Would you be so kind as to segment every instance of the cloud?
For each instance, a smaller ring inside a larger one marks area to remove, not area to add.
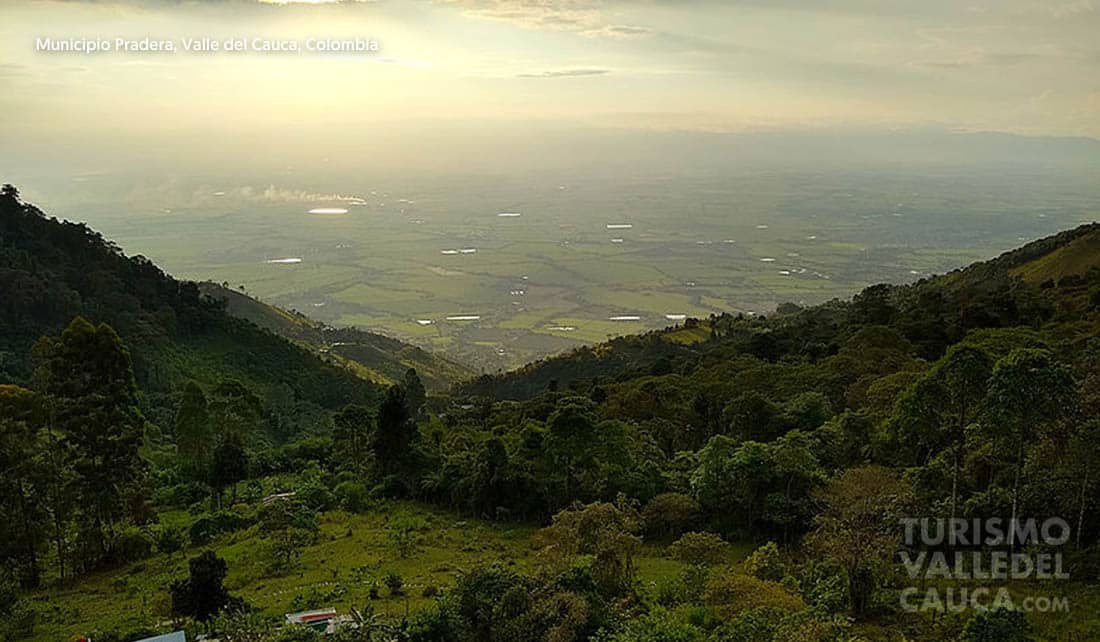
[[[525,29],[572,32],[591,37],[630,38],[648,35],[652,30],[642,26],[612,23],[600,8],[600,3],[582,0],[437,0],[442,4],[460,7],[467,16],[510,23]]]
[[[545,71],[538,73],[528,73],[518,74],[517,77],[522,78],[549,78],[578,77],[604,75],[611,73],[608,69],[587,68],[585,69],[574,69]]]

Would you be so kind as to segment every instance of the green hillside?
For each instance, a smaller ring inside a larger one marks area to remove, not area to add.
[[[331,357],[338,357],[369,379],[384,384],[399,382],[409,368],[415,369],[427,388],[433,391],[442,391],[473,376],[473,371],[448,359],[428,352],[418,347],[381,335],[353,328],[335,328],[312,320],[297,312],[291,312],[266,304],[235,290],[213,283],[199,283],[200,291],[212,299],[224,301],[228,314],[250,321],[280,336],[306,345]]]
[[[229,314],[222,302],[204,295],[196,284],[174,280],[142,256],[126,257],[116,246],[83,224],[53,219],[9,192],[0,197],[0,301],[0,381],[24,384],[33,379],[32,347],[41,336],[58,334],[76,315],[111,325],[129,348],[146,416],[165,429],[170,427],[177,392],[191,379],[209,388],[226,379],[238,380],[265,399],[276,399],[306,421],[315,408],[337,408],[354,399],[373,404],[380,394],[376,385],[252,323]]]

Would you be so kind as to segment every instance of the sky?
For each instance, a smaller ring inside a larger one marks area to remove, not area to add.
[[[605,0],[388,0],[339,2],[276,0],[7,0],[0,11],[0,123],[9,143],[27,149],[125,154],[136,147],[185,150],[197,140],[254,149],[259,141],[276,137],[286,141],[278,153],[291,154],[306,141],[384,138],[394,147],[413,140],[418,154],[446,144],[449,130],[458,138],[586,128],[710,133],[841,127],[888,128],[929,126],[1041,136],[1100,136],[1100,0]],[[379,51],[367,54],[64,53],[35,51],[36,38],[166,38],[253,39],[359,38],[378,42]],[[416,135],[435,131],[432,143]]]

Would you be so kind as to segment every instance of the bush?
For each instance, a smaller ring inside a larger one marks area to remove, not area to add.
[[[1033,634],[1033,630],[1026,617],[1022,612],[1003,608],[976,612],[965,625],[961,638],[962,642],[1032,642],[1036,639]]]
[[[198,483],[187,482],[165,487],[157,488],[153,494],[153,498],[157,505],[184,507],[204,500],[208,495],[207,489]]]
[[[332,493],[322,483],[315,481],[307,482],[297,489],[295,498],[314,511],[322,512],[328,510],[334,506],[334,498]]]
[[[685,534],[678,540],[669,546],[667,550],[668,554],[675,559],[689,564],[704,565],[719,564],[726,560],[728,550],[728,546],[719,536],[712,533],[704,533],[692,532]]]
[[[679,535],[696,523],[699,513],[699,505],[690,497],[680,493],[662,493],[653,498],[645,507],[642,512],[642,518],[647,532],[651,534],[670,537]]]
[[[403,591],[404,581],[401,575],[395,572],[391,571],[384,577],[384,582],[392,596],[398,596],[403,595]]]
[[[152,536],[138,527],[131,526],[124,529],[119,535],[116,541],[113,556],[119,561],[134,561],[147,558],[152,554],[155,542]]]
[[[745,572],[759,579],[773,581],[781,581],[785,574],[781,554],[777,545],[773,542],[768,542],[754,551],[744,562]]]
[[[609,639],[609,642],[703,642],[706,638],[704,633],[690,624],[679,622],[670,614],[661,608],[656,608],[645,615],[627,622],[625,627],[619,632]]]
[[[804,603],[799,597],[790,593],[780,584],[763,580],[731,570],[727,570],[708,581],[704,590],[704,601],[715,608],[716,613],[722,617],[732,619],[745,611],[757,608],[774,609],[793,612],[804,608]]]
[[[422,597],[429,598],[437,596],[440,592],[438,588],[434,585],[428,584],[430,585],[425,586],[422,592]]]
[[[202,515],[192,523],[189,532],[190,542],[196,545],[203,545],[208,543],[217,535],[242,529],[248,525],[248,521],[242,516],[230,511],[220,511],[215,513]]]
[[[157,551],[163,554],[171,554],[181,550],[187,545],[187,532],[181,527],[171,527],[163,526],[153,531],[153,535]]]
[[[345,481],[340,483],[335,487],[334,493],[336,500],[342,508],[350,512],[360,512],[365,510],[369,504],[369,493],[364,484],[352,481]]]
[[[0,633],[4,633],[3,639],[18,639],[22,637],[28,637],[33,634],[36,622],[37,614],[30,602],[26,600],[19,600],[12,608],[7,616],[0,623]]]
[[[319,642],[323,639],[321,635],[318,631],[302,625],[289,625],[282,628],[274,639],[274,642]]]

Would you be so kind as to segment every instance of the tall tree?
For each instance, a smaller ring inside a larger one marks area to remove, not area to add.
[[[363,405],[348,404],[334,418],[333,441],[334,459],[340,468],[363,473],[371,455],[371,441],[375,419],[372,411]]]
[[[965,455],[967,429],[976,422],[982,409],[993,367],[992,359],[986,351],[977,347],[961,345],[953,348],[903,394],[896,408],[895,423],[903,440],[922,443],[927,450],[923,455],[927,458],[944,447],[950,450],[952,473],[950,485],[949,517],[956,518],[958,501],[960,469]]]
[[[144,421],[136,405],[136,390],[129,353],[114,330],[106,324],[95,325],[77,316],[56,340],[44,339],[35,347],[40,363],[36,376],[40,391],[54,398],[56,425],[65,444],[75,477],[82,547],[85,563],[93,563],[110,551],[113,542],[114,524],[124,513],[126,492],[138,481],[143,468],[139,453],[143,432]]]
[[[986,402],[990,418],[1001,434],[1002,441],[1007,441],[1015,452],[1015,460],[1011,494],[1012,498],[1011,520],[1015,520],[1019,513],[1019,500],[1028,447],[1044,428],[1054,426],[1072,413],[1076,402],[1076,387],[1069,370],[1055,360],[1049,351],[1034,349],[1016,349],[996,363],[990,382]],[[1015,546],[1014,536],[1016,529],[1010,529],[1010,545]]]
[[[884,468],[870,466],[848,470],[814,494],[822,505],[813,531],[809,536],[807,542],[811,549],[827,555],[841,564],[846,571],[850,608],[855,616],[863,615],[880,569],[890,564],[901,541],[900,518],[906,515],[910,499],[910,489],[896,474]]]
[[[425,388],[419,376],[414,368],[409,368],[405,374],[401,385],[404,389],[409,410],[411,416],[415,418],[420,416],[423,411],[427,397]]]
[[[589,400],[581,398],[565,398],[547,420],[548,434],[546,452],[561,472],[564,480],[564,499],[568,501],[574,499],[577,469],[593,454],[588,447],[595,436],[596,417],[592,410],[592,404]]]
[[[173,615],[180,617],[189,617],[208,625],[216,616],[230,605],[231,597],[223,583],[227,573],[227,564],[224,559],[217,557],[213,551],[205,551],[200,555],[189,560],[189,578],[171,583],[170,590]]]
[[[225,380],[218,384],[213,391],[207,408],[213,428],[214,447],[211,453],[207,475],[216,500],[220,506],[225,489],[232,488],[232,501],[236,501],[236,485],[247,477],[248,461],[248,450],[262,424],[263,410],[260,399],[243,384],[235,380]]]
[[[392,475],[400,471],[410,455],[410,448],[415,435],[416,427],[410,416],[404,388],[395,385],[389,388],[379,409],[377,426],[372,445],[377,464],[384,475]]]
[[[210,487],[214,490],[216,501],[220,505],[226,488],[232,488],[233,492],[231,501],[235,502],[237,484],[247,478],[248,468],[248,454],[240,434],[230,431],[223,434],[213,452],[209,476]]]
[[[215,436],[212,422],[208,410],[206,396],[197,383],[190,380],[184,388],[175,419],[175,436],[181,469],[188,478],[194,481],[207,482]]]
[[[44,401],[34,392],[16,386],[0,385],[0,515],[5,516],[0,522],[0,559],[6,569],[10,570],[24,588],[37,587],[41,579],[40,548],[46,539],[49,474],[42,454],[45,449],[41,439],[45,421]]]

